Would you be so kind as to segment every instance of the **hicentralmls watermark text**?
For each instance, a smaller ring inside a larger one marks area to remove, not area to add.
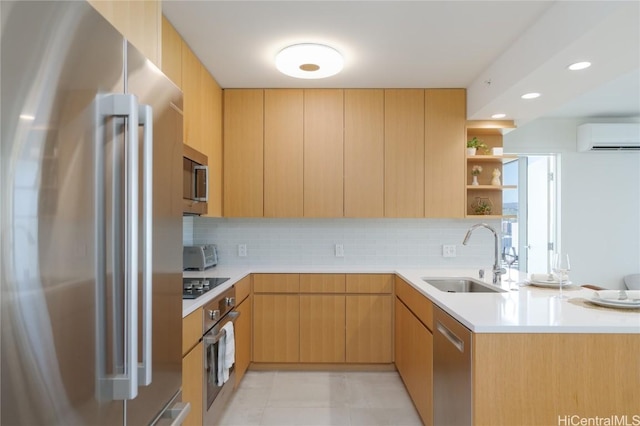
[[[604,417],[597,416],[593,417],[585,417],[578,415],[559,415],[557,425],[560,426],[640,426],[640,414],[636,414],[632,415],[615,415]]]

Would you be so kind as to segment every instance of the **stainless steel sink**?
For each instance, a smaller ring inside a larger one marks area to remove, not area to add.
[[[428,284],[443,292],[456,293],[481,293],[502,292],[506,291],[473,279],[467,278],[449,277],[451,278],[432,278],[426,277],[421,279]]]

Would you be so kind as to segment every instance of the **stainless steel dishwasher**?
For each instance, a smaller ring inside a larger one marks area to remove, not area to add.
[[[455,319],[438,307],[434,305],[434,356],[433,361],[434,425],[439,426],[460,426],[472,424],[472,379],[471,375],[472,347],[472,333]]]

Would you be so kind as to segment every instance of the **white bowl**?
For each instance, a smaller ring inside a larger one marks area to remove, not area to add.
[[[640,274],[631,274],[624,277],[624,281],[627,288],[627,289],[632,290],[640,290]]]

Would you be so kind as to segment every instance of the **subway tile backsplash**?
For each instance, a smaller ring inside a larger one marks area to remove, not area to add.
[[[492,233],[485,229],[476,229],[467,247],[461,244],[468,227],[479,221],[462,219],[292,219],[242,219],[183,217],[183,241],[184,245],[212,243],[218,245],[219,265],[230,266],[282,265],[293,266],[343,266],[410,267],[486,267],[493,263],[494,242]],[[442,257],[442,248],[444,244],[456,246],[456,257]],[[241,243],[247,246],[247,257],[238,256],[238,247]],[[342,244],[345,257],[336,257],[336,244]],[[486,221],[496,229],[500,229],[500,220]]]

